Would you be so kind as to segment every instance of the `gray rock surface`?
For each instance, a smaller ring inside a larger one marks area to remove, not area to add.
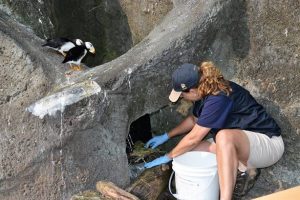
[[[171,0],[163,0],[165,1],[157,0],[143,0],[139,1],[123,0],[119,0],[120,5],[124,11],[127,17],[128,21],[128,25],[129,25],[133,43],[134,45],[138,43],[150,33],[152,29],[156,26],[173,7],[173,4]]]
[[[255,187],[249,194],[255,196],[265,194],[300,184],[299,154],[296,150],[300,145],[299,135],[300,127],[300,117],[299,112],[300,106],[299,102],[300,92],[300,68],[299,64],[300,40],[297,36],[300,32],[299,10],[300,2],[296,0],[280,2],[276,1],[252,1],[247,1],[247,23],[249,31],[250,50],[245,58],[236,62],[237,68],[235,78],[242,84],[252,92],[275,118],[281,127],[285,144],[285,153],[280,161],[274,166],[263,170],[262,174]]]
[[[83,190],[94,188],[97,180],[109,180],[122,187],[130,183],[125,148],[125,143],[130,123],[146,113],[153,113],[168,105],[168,94],[171,88],[170,77],[172,72],[180,63],[187,62],[197,63],[201,59],[212,59],[218,64],[227,78],[235,80],[250,90],[276,119],[282,127],[286,150],[284,157],[274,166],[263,170],[262,174],[254,188],[245,199],[249,199],[299,184],[299,155],[297,151],[299,144],[299,43],[299,25],[298,14],[299,2],[295,0],[282,3],[272,0],[256,1],[252,0],[242,1],[235,0],[225,1],[185,1],[173,0],[174,7],[150,34],[125,54],[110,62],[78,74],[72,74],[69,79],[64,75],[69,67],[61,64],[61,57],[41,48],[42,41],[31,31],[0,11],[0,55],[1,65],[0,74],[1,78],[0,115],[1,124],[0,145],[1,156],[0,177],[0,199],[69,199],[71,195]],[[78,83],[91,79],[101,87],[101,92],[65,107],[63,113],[58,112],[54,117],[48,115],[41,119],[25,111],[29,106],[44,97],[71,87],[72,83]],[[175,122],[168,118],[169,124]]]

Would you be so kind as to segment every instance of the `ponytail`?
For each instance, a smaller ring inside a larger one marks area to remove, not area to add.
[[[227,96],[232,92],[229,81],[225,79],[224,78],[221,72],[213,63],[213,62],[208,61],[210,62],[202,62],[198,69],[201,77],[199,81],[198,91],[200,96],[202,98],[208,95],[216,95],[220,93],[220,92],[224,92]]]

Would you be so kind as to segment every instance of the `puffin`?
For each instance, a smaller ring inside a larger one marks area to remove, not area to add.
[[[41,46],[53,49],[58,52],[62,54],[65,58],[66,55],[66,51],[67,53],[68,51],[76,46],[79,46],[83,44],[83,41],[80,39],[71,40],[63,37],[58,37],[60,38],[47,39],[47,42]]]
[[[84,44],[77,46],[74,47],[68,51],[65,57],[65,58],[62,63],[66,63],[70,64],[72,70],[80,71],[81,69],[81,65],[80,67],[81,61],[84,57],[85,57],[88,52],[92,54],[95,54],[95,49],[91,42],[84,42]],[[75,64],[75,66],[71,65],[74,64]]]

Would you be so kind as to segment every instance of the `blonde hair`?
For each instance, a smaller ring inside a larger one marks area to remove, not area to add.
[[[227,97],[232,91],[229,81],[225,79],[224,78],[221,72],[214,64],[215,63],[208,61],[210,62],[202,62],[200,66],[199,67],[200,78],[198,88],[198,92],[201,98],[202,98],[208,95],[216,95],[222,92],[226,93]]]

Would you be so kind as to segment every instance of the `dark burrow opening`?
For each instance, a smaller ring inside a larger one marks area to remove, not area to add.
[[[155,196],[155,199],[164,200],[162,199],[175,200],[169,191],[168,183],[172,191],[176,191],[174,178],[171,178],[171,163],[149,169],[145,169],[144,164],[164,155],[168,152],[178,143],[182,136],[176,137],[169,140],[165,143],[153,149],[149,148],[145,148],[145,145],[153,136],[160,135],[167,132],[181,122],[185,117],[191,113],[191,104],[184,101],[180,101],[176,104],[172,104],[165,106],[158,110],[152,113],[148,113],[138,118],[130,124],[128,135],[126,139],[126,151],[128,160],[130,180],[130,185],[127,189],[139,197],[150,197]],[[151,191],[155,191],[157,195],[150,195]],[[169,184],[170,177],[171,179]]]
[[[129,166],[130,182],[134,181],[145,169],[143,167],[146,162],[149,162],[165,154],[171,150],[179,141],[183,136],[176,137],[169,140],[165,143],[159,146],[154,149],[149,148],[145,148],[145,144],[154,136],[161,135],[167,132],[173,128],[182,121],[185,117],[191,113],[191,103],[184,101],[180,101],[176,104],[172,104],[165,106],[158,110],[152,113],[148,113],[140,117],[131,123],[129,127],[129,131],[126,140],[126,150],[128,161]]]
[[[143,167],[144,163],[151,159],[151,158],[154,159],[153,155],[149,155],[150,151],[146,151],[148,150],[143,146],[147,143],[147,141],[151,139],[153,134],[152,132],[151,125],[150,114],[146,114],[133,121],[130,125],[129,132],[127,137],[126,140],[126,152],[129,166],[130,182],[132,182],[141,174],[144,169]]]
[[[126,152],[129,166],[130,182],[132,182],[144,171],[144,167],[145,162],[148,162],[158,157],[164,153],[164,150],[160,147],[153,150],[144,147],[147,142],[151,139],[154,134],[151,125],[151,119],[150,114],[146,114],[133,121],[130,125],[129,131],[128,135],[126,139]]]
[[[132,152],[134,148],[135,143],[139,141],[145,144],[148,140],[152,138],[151,125],[150,119],[150,115],[149,114],[145,114],[137,119],[138,120],[133,121],[130,126],[128,136],[126,140],[126,153],[128,154]]]
[[[149,197],[148,194],[151,189],[147,188],[147,186],[152,187],[155,181],[152,181],[156,178],[160,179],[161,177],[155,177],[158,175],[154,175],[151,179],[149,174],[154,172],[147,171],[144,167],[145,162],[151,161],[166,153],[164,146],[153,149],[144,147],[145,143],[151,139],[156,134],[152,128],[151,119],[151,114],[146,114],[133,121],[130,125],[128,136],[126,140],[126,151],[128,160],[129,168],[130,181],[131,185],[129,190],[135,193],[139,197]],[[165,196],[165,194],[168,194],[167,188],[163,186],[159,187],[163,187],[162,190],[158,190],[161,192],[160,196]],[[146,184],[142,182],[147,182],[148,184],[144,185]],[[164,177],[165,180],[169,177]],[[159,183],[162,180],[158,180]]]

